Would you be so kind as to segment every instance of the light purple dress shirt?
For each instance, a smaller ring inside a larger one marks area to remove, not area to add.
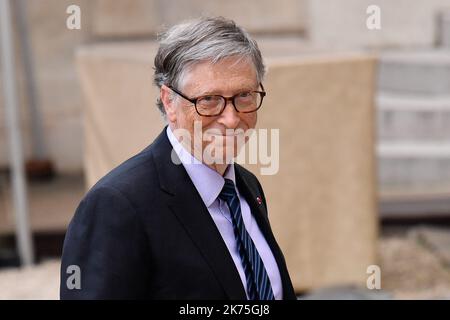
[[[235,264],[248,297],[245,274],[240,258],[234,234],[232,222],[228,206],[225,201],[218,198],[219,195],[224,185],[224,178],[230,179],[235,183],[235,176],[234,165],[228,165],[226,170],[224,176],[202,163],[190,154],[181,144],[168,126],[167,129],[167,134],[171,144],[197,190],[215,223],[226,245]],[[256,221],[251,213],[248,203],[236,188],[237,193],[239,197],[242,215],[245,227],[253,241],[260,255],[268,274],[274,295],[275,299],[280,300],[283,296],[281,277],[276,261]]]

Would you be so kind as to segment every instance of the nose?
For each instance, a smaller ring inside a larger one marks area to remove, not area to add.
[[[218,120],[218,122],[222,124],[227,128],[233,129],[236,128],[240,121],[240,117],[239,114],[234,107],[232,101],[228,100],[226,104],[225,108],[222,113]]]

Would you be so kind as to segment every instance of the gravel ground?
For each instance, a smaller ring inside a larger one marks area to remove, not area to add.
[[[50,260],[29,268],[20,268],[2,269],[0,272],[0,300],[11,299],[25,299],[52,300],[59,299],[59,276],[60,260]]]
[[[384,231],[379,243],[379,253],[382,278],[382,289],[392,293],[396,299],[450,299],[450,270],[448,262],[446,258],[450,252],[450,246],[446,245],[450,239],[450,229],[420,226],[412,228],[402,228],[395,230],[384,230]],[[437,241],[432,242],[436,236],[441,236]]]
[[[379,255],[382,278],[381,288],[395,299],[450,299],[450,264],[447,260],[450,248],[447,244],[450,239],[450,228],[446,229],[431,227],[424,227],[420,226],[411,228],[384,228],[379,241]],[[4,269],[0,271],[0,299],[58,299],[59,283],[59,270],[60,264],[59,260],[50,260],[28,269]]]

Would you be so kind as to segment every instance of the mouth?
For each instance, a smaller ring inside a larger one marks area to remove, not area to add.
[[[233,137],[238,136],[243,134],[237,133],[235,134],[208,134],[209,136],[213,136],[228,137]]]
[[[221,134],[210,132],[205,132],[205,135],[210,136],[228,137],[233,137],[240,136],[244,134],[244,132],[240,130],[237,130],[239,131],[224,133],[219,133]]]

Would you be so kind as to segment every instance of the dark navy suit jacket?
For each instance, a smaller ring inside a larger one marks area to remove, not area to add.
[[[174,164],[171,160],[172,147],[164,129],[154,142],[141,152],[114,169],[104,177],[89,191],[81,202],[67,230],[62,254],[60,297],[66,299],[246,299],[244,288],[232,258],[213,220],[183,166]],[[268,221],[266,202],[263,191],[256,177],[241,166],[235,164],[236,182],[240,193],[245,197],[258,224],[270,247],[277,262],[282,280],[284,299],[296,299],[282,252],[277,244]],[[79,266],[79,289],[66,285],[74,280],[71,265]],[[258,204],[257,197],[263,200]]]

